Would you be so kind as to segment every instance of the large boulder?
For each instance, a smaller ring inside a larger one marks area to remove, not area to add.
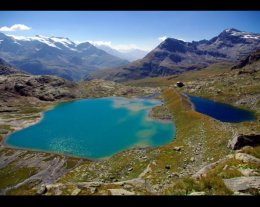
[[[252,189],[257,189],[259,192],[260,188],[260,176],[252,176],[250,177],[237,177],[229,179],[224,179],[224,182],[227,187],[231,190],[235,192],[241,192],[246,191]]]
[[[109,192],[110,190],[111,195],[135,195],[135,193],[133,192],[128,191],[124,189],[108,189]]]
[[[207,173],[212,169],[218,165],[222,163],[226,162],[226,160],[227,160],[234,157],[233,155],[228,155],[222,159],[219,160],[213,163],[211,163],[205,166],[199,170],[199,171],[192,175],[192,178],[199,180],[200,179],[205,176],[206,176]]]
[[[203,192],[193,192],[188,195],[195,196],[199,196],[206,195],[206,193],[202,191]]]
[[[178,87],[182,87],[185,86],[184,83],[179,81],[179,82],[176,83],[177,88]]]
[[[240,149],[245,146],[255,146],[260,145],[260,134],[252,134],[248,135],[240,134],[235,136],[229,141],[228,146],[230,148],[234,150],[236,150]]]
[[[36,195],[37,194],[38,195],[42,195],[46,193],[47,191],[46,185],[42,184],[44,185],[41,185],[37,191]]]
[[[260,159],[248,154],[244,153],[236,153],[235,155],[235,159],[240,160],[245,163],[247,162],[256,163],[260,163]]]

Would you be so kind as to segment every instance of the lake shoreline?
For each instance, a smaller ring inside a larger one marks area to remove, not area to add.
[[[256,115],[252,112],[248,110],[242,109],[239,108],[232,105],[215,101],[210,99],[204,98],[198,96],[186,95],[195,107],[195,111],[211,117],[212,118],[222,122],[234,123],[238,123],[248,121],[255,121],[256,119]]]
[[[89,160],[92,161],[103,160],[127,150],[143,149],[145,150],[148,148],[158,147],[156,146],[141,146],[143,145],[138,146],[138,143],[136,146],[124,149],[112,154],[112,155],[107,156],[98,158],[91,158],[87,156],[76,155],[63,153],[64,152],[55,152],[47,150],[45,150],[23,147],[18,147],[14,145],[10,144],[7,143],[7,139],[10,134],[16,133],[16,132],[29,127],[38,123],[43,120],[44,114],[45,112],[50,110],[54,108],[59,105],[68,102],[75,101],[77,100],[68,100],[68,101],[56,103],[50,107],[47,108],[47,110],[43,110],[40,114],[39,112],[39,117],[37,117],[33,120],[27,120],[23,121],[20,125],[13,127],[14,131],[10,132],[4,136],[4,138],[2,142],[2,145],[8,148],[10,148],[20,150],[25,150],[35,152],[41,152],[53,154],[57,154],[57,155],[70,157]],[[147,114],[145,115],[146,119],[156,120],[157,121],[161,123],[172,123],[172,120],[167,119],[160,119],[156,116],[152,116],[151,111],[154,107],[153,105],[151,109],[147,109]],[[79,100],[85,100],[83,99],[76,99]],[[105,98],[110,98],[108,97],[102,97]],[[151,101],[154,99],[150,99]]]
[[[191,106],[191,109],[194,111],[196,111],[195,105],[193,103],[190,99],[188,95],[189,94],[182,93],[181,94],[185,99]]]

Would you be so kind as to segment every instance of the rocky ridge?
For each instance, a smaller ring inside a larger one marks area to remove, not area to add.
[[[172,38],[168,38],[160,44],[142,59],[123,66],[104,71],[98,71],[91,73],[86,76],[87,80],[95,78],[110,80],[121,82],[131,80],[135,80],[150,77],[167,76],[175,74],[178,74],[192,70],[198,70],[203,69],[212,64],[220,62],[227,61],[234,63],[256,51],[260,49],[260,35],[255,33],[245,32],[234,29],[226,29],[217,36],[209,40],[205,40],[188,42]]]

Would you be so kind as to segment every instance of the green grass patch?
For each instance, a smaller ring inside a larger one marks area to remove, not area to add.
[[[201,187],[202,191],[206,192],[206,194],[211,195],[231,195],[234,193],[226,187],[223,180],[220,177],[211,175],[212,174],[208,174],[208,175],[202,178],[199,182],[199,183]]]
[[[66,168],[68,169],[72,169],[73,168],[78,164],[79,160],[78,158],[67,158],[66,163]]]
[[[21,107],[19,112],[25,114],[30,114],[39,113],[43,111],[43,108],[39,107],[40,108],[36,107]]]
[[[0,189],[15,185],[21,182],[35,174],[37,171],[37,169],[36,168],[28,167],[23,167],[19,168],[15,166],[11,165],[8,165],[0,170]]]
[[[35,187],[35,186],[40,184],[41,182],[41,180],[32,180],[17,188],[12,189],[7,192],[6,195],[35,195],[37,191],[37,189],[33,187]]]
[[[6,149],[6,151],[5,155],[8,156],[12,156],[15,152],[15,150],[11,149],[4,148]]]
[[[242,175],[235,167],[239,165],[242,162],[233,158],[226,161],[225,162],[218,165],[214,168],[208,172],[208,177],[213,176],[217,176],[222,178],[225,179],[236,177],[242,176]],[[226,166],[226,170],[225,168]]]
[[[9,125],[0,125],[0,129],[4,129],[9,130],[11,129],[11,126]]]
[[[147,78],[136,80],[132,80],[124,82],[124,84],[132,86],[149,87],[168,86],[176,84],[176,82],[180,81],[184,82],[189,81],[195,81],[208,78],[213,76],[222,74],[225,72],[229,71],[232,64],[231,64],[227,62],[221,62],[223,63],[219,63],[213,64],[204,69],[196,71],[191,71],[185,72],[181,74],[162,77]]]
[[[253,147],[248,146],[244,147],[241,151],[244,153],[246,153],[256,157],[260,159],[260,146]]]
[[[200,166],[206,162],[207,162],[207,158],[211,158],[211,162],[223,158],[223,156],[229,153],[230,151],[226,146],[232,134],[230,130],[221,123],[214,120],[202,114],[193,111],[191,105],[186,98],[182,96],[179,92],[173,89],[165,89],[162,94],[166,106],[172,115],[176,128],[176,135],[172,142],[158,148],[159,152],[156,156],[156,165],[151,165],[152,171],[150,181],[155,184],[167,178],[167,174],[172,173],[179,172],[186,168],[187,165]],[[200,150],[199,154],[203,157],[198,159],[194,151],[194,147],[197,147],[200,142]],[[173,150],[177,146],[183,146],[180,152]],[[167,170],[164,167],[169,164],[171,168]],[[189,160],[193,157],[195,157],[195,161],[193,162]],[[151,150],[151,154],[155,153],[156,149]],[[186,172],[190,174],[190,171]]]
[[[193,192],[197,192],[202,191],[202,188],[198,181],[195,181],[194,179],[187,177],[185,178],[183,178],[179,179],[172,184],[172,186],[168,188],[165,192],[166,195],[187,195]]]

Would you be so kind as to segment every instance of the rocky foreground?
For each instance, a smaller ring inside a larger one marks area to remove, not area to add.
[[[171,84],[166,87],[139,87],[115,83],[111,81],[94,80],[81,82],[77,84],[63,79],[51,76],[34,76],[26,74],[3,72],[0,78],[0,134],[2,141],[0,148],[0,193],[4,195],[33,195],[37,194],[46,195],[239,195],[244,194],[259,195],[260,149],[258,145],[252,145],[238,137],[239,134],[259,134],[259,105],[257,99],[259,92],[254,91],[259,85],[257,72],[251,77],[249,72],[242,76],[238,72],[247,69],[243,68],[238,71],[232,70],[233,76],[229,79],[226,75],[212,76],[207,75],[207,79],[184,81],[185,86],[180,89]],[[121,96],[130,97],[149,96],[160,92],[159,98],[165,102],[163,106],[154,108],[151,112],[151,116],[162,119],[173,119],[177,129],[175,140],[166,145],[154,148],[137,148],[127,150],[105,159],[93,161],[85,159],[68,157],[49,153],[10,148],[4,145],[4,138],[8,133],[33,123],[41,118],[41,112],[46,110],[61,102],[83,98],[110,96]],[[257,100],[252,104],[248,101],[241,105],[257,112],[257,121],[236,124],[222,123],[211,118],[194,111],[185,96],[180,95],[182,91],[209,97],[213,96],[220,101],[223,94],[231,99],[231,103],[242,102],[248,93],[252,100]],[[234,90],[233,96],[229,96],[226,92]],[[232,80],[233,84],[225,84]],[[223,93],[217,93],[219,88]],[[240,94],[235,90],[241,90]]]
[[[61,102],[84,98],[111,96],[116,96],[135,97],[152,95],[159,92],[160,88],[145,88],[125,86],[121,84],[117,84],[111,81],[93,80],[94,81],[76,83],[53,76],[35,76],[22,73],[3,62],[0,66],[0,136],[1,143],[0,148],[0,190],[1,194],[33,194],[37,193],[38,185],[55,183],[61,176],[67,173],[82,163],[93,163],[85,159],[74,158],[42,152],[31,151],[18,149],[12,149],[4,145],[4,137],[13,131],[26,127],[40,120],[42,112],[52,107]]]

